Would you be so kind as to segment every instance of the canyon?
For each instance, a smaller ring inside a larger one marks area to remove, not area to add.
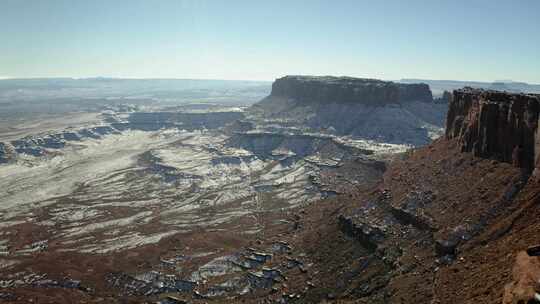
[[[506,285],[505,303],[512,303],[513,262],[527,247],[540,243],[538,212],[539,95],[466,88],[452,91],[447,102],[434,99],[428,85],[344,77],[286,76],[275,81],[268,96],[249,107],[229,104],[194,104],[146,108],[135,105],[109,104],[98,112],[72,114],[69,125],[34,120],[36,127],[12,128],[0,137],[0,262],[0,298],[7,302],[36,300],[40,303],[71,303],[73,298],[85,303],[319,303],[502,303]]]
[[[159,100],[151,103],[119,104],[118,100],[127,100],[119,95],[103,106],[101,98],[87,113],[60,113],[62,119],[53,119],[49,115],[37,116],[27,125],[18,121],[1,132],[0,155],[0,185],[3,190],[0,196],[2,287],[14,292],[5,294],[6,299],[24,299],[38,293],[42,301],[67,302],[74,294],[81,293],[92,301],[105,298],[109,301],[139,300],[144,299],[156,301],[176,291],[193,298],[198,294],[217,299],[268,289],[275,278],[257,278],[258,272],[266,271],[255,253],[245,252],[244,245],[288,227],[291,222],[291,210],[346,192],[353,187],[368,187],[383,174],[386,158],[396,152],[408,149],[408,145],[387,143],[362,138],[323,133],[304,125],[300,131],[285,124],[267,123],[252,115],[249,107],[233,104],[196,103],[176,105],[166,104]],[[135,258],[126,263],[113,262],[127,253]],[[205,243],[213,234],[221,238],[214,243]],[[162,259],[171,268],[163,270]],[[147,266],[137,268],[143,258]],[[85,262],[94,266],[80,268]],[[174,240],[180,241],[183,245],[173,245]]]

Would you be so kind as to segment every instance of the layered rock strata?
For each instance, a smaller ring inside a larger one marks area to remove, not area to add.
[[[325,103],[335,101],[346,103],[357,103],[373,105],[382,105],[412,101],[416,101],[433,102],[433,97],[428,85],[424,84],[404,84],[372,79],[368,79],[348,77],[339,77],[325,76],[321,77],[313,76],[286,76],[275,80],[272,86],[271,96],[287,97],[292,98],[298,101],[309,103]]]
[[[502,161],[511,163],[517,167],[523,168],[530,173],[536,166],[540,149],[538,132],[538,123],[540,107],[540,95],[522,94],[513,94],[495,91],[486,91],[478,89],[466,88],[454,91],[452,101],[450,102],[447,116],[446,139],[458,138],[463,152],[471,152],[476,156],[486,158],[492,158]]]

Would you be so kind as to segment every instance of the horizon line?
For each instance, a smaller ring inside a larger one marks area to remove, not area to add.
[[[168,77],[147,77],[103,76],[86,76],[82,77],[64,76],[38,76],[22,77],[0,76],[0,81],[5,80],[34,80],[57,79],[84,80],[97,79],[124,80],[184,80],[207,81],[235,81],[258,82],[272,82],[279,78],[287,76],[315,76],[326,77],[324,76],[339,77],[366,78],[397,82],[409,80],[416,81],[431,81],[462,82],[495,83],[523,83],[529,85],[540,85],[540,83],[533,83],[525,81],[517,81],[509,79],[505,80],[469,80],[447,79],[435,79],[410,77],[403,77],[399,79],[391,79],[367,77],[340,75],[341,76],[332,75],[294,74],[287,74],[277,77],[272,80],[238,79],[210,78]]]

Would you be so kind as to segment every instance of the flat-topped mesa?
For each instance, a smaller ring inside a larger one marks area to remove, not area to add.
[[[447,116],[446,139],[458,138],[463,152],[472,152],[476,156],[486,158],[494,158],[498,160],[511,163],[517,167],[523,168],[530,173],[535,167],[539,167],[540,139],[538,132],[538,123],[540,107],[540,95],[524,94],[517,94],[495,91],[487,91],[478,89],[464,88],[453,92],[452,100],[450,102]]]
[[[358,103],[372,105],[382,105],[412,101],[433,102],[432,92],[427,84],[404,84],[373,79],[368,79],[348,77],[318,76],[287,76],[276,79],[272,86],[271,96],[291,98],[299,102],[308,103],[329,103],[333,102],[344,103]]]

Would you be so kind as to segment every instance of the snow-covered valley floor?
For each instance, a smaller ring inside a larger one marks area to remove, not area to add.
[[[57,152],[55,156],[46,158],[28,158],[13,163],[0,166],[0,219],[4,228],[19,224],[32,222],[49,232],[47,242],[54,242],[59,250],[71,250],[100,253],[131,248],[158,241],[162,238],[180,232],[186,232],[198,227],[211,227],[254,212],[291,207],[321,198],[321,194],[310,181],[310,176],[317,174],[317,167],[301,160],[291,162],[285,157],[281,159],[262,159],[248,151],[225,146],[226,136],[210,132],[192,132],[163,130],[154,132],[130,131],[109,135],[101,139],[87,139],[69,145]],[[28,253],[9,246],[9,235],[4,246],[9,256]],[[258,229],[255,222],[253,227],[246,228],[246,233],[255,233]],[[45,241],[36,239],[31,242]]]

